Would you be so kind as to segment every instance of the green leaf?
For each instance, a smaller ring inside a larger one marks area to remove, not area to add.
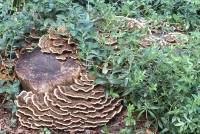
[[[97,78],[94,82],[96,84],[107,84],[109,82],[106,80],[101,78]]]
[[[148,110],[148,112],[151,116],[152,117],[155,119],[157,119],[156,116],[152,111]]]
[[[105,63],[103,67],[102,72],[103,74],[107,74],[108,72],[108,63]]]
[[[119,94],[113,91],[115,90],[111,89],[110,90],[109,94],[113,97],[115,98],[119,98]]]
[[[182,126],[186,124],[183,122],[178,122],[180,123],[176,123],[175,126]]]
[[[118,58],[117,63],[118,64],[124,63],[122,62],[125,60],[125,56],[123,55],[122,55]]]

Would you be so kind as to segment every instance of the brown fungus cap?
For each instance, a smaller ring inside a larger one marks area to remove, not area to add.
[[[105,97],[104,90],[102,86],[93,86],[95,85],[90,86],[83,84],[76,87],[71,88],[73,84],[64,86],[57,86],[52,92],[48,92],[44,94],[31,93],[33,91],[22,91],[17,97],[17,104],[18,108],[17,115],[21,124],[26,127],[34,129],[38,129],[44,127],[50,127],[53,129],[65,129],[66,131],[70,130],[83,131],[86,129],[93,128],[100,126],[106,123],[122,110],[121,99],[116,99],[109,97]],[[85,81],[78,80],[82,83]]]
[[[66,60],[68,58],[76,58],[76,56],[72,55],[77,53],[76,47],[76,43],[72,38],[69,32],[68,32],[64,29],[66,28],[60,27],[59,26],[57,30],[51,28],[48,30],[48,34],[42,36],[39,41],[38,45],[43,53],[48,53],[55,54],[57,59],[60,60]],[[65,53],[67,52],[68,54]]]

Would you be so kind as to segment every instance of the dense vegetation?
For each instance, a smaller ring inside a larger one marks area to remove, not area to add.
[[[127,133],[132,133],[136,128],[137,121],[141,119],[145,119],[144,128],[154,128],[160,133],[200,133],[200,36],[200,0],[138,0],[107,0],[109,1],[97,0],[35,0],[31,1],[27,0],[0,0],[0,51],[1,55],[0,60],[5,59],[11,62],[15,57],[14,49],[25,47],[24,41],[31,28],[35,27],[37,32],[41,35],[50,27],[56,27],[60,25],[64,25],[78,41],[79,53],[79,58],[86,62],[87,68],[97,76],[96,83],[106,84],[106,93],[115,97],[122,97],[128,110],[128,114],[125,120],[127,127],[120,131],[122,134]],[[178,35],[179,42],[174,45],[160,45],[157,41],[146,47],[141,47],[140,38],[149,35],[149,30],[153,29],[162,33],[177,32],[183,33]],[[0,95],[10,102],[18,92],[18,81],[10,81],[2,80],[0,84]],[[108,33],[113,37],[117,39],[117,52],[113,46],[105,45],[105,38],[103,37],[97,42],[97,30]],[[126,19],[135,18],[145,23],[143,27],[123,28],[126,23]],[[8,63],[7,69],[11,74],[13,70],[13,65]],[[136,112],[137,116],[132,116],[132,112]],[[12,105],[13,112],[15,111],[15,106]]]

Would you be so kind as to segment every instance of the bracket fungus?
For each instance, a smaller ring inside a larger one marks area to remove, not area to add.
[[[93,84],[95,77],[89,74],[81,63],[76,57],[77,50],[75,41],[73,41],[69,33],[62,29],[58,29],[57,31],[50,29],[48,34],[42,36],[40,39],[38,44],[39,48],[37,48],[31,52],[23,54],[19,59],[16,65],[16,73],[21,82],[23,90],[17,97],[16,103],[18,108],[16,113],[22,126],[34,129],[39,129],[43,127],[48,127],[54,129],[59,129],[68,132],[84,132],[86,129],[95,128],[109,122],[112,118],[122,110],[121,100],[110,97],[106,97],[104,93],[104,87],[101,85],[97,85]]]

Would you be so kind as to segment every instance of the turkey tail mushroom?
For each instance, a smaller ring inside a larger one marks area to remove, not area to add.
[[[20,122],[23,126],[27,127],[27,125],[33,129],[37,129],[43,127],[50,127],[54,129],[63,129],[68,130],[76,129],[74,130],[84,131],[85,129],[94,128],[102,125],[106,123],[110,120],[117,114],[121,111],[122,107],[120,99],[116,99],[109,97],[105,97],[103,87],[98,85],[96,86],[93,85],[91,89],[93,90],[80,90],[71,88],[71,86],[57,86],[54,90],[54,92],[50,92],[43,94],[34,94],[30,91],[23,91],[19,94],[17,98],[17,102],[18,110],[16,115],[18,116]],[[82,87],[86,88],[84,84],[78,88]]]
[[[36,49],[32,52],[23,54],[19,59],[16,65],[15,70],[24,90],[17,96],[16,104],[18,108],[16,115],[19,119],[20,124],[23,126],[34,129],[39,129],[43,127],[48,127],[54,129],[58,129],[70,132],[83,131],[86,129],[95,128],[109,122],[113,117],[119,113],[122,109],[121,99],[117,99],[110,97],[106,97],[104,93],[104,87],[101,85],[96,85],[92,83],[96,78],[88,73],[82,64],[82,62],[77,59],[77,51],[76,44],[71,37],[72,36],[61,27],[56,30],[50,29],[48,34],[41,37],[38,44],[40,49]]]
[[[51,53],[56,55],[56,59],[61,60],[66,60],[68,58],[76,59],[77,58],[74,54],[78,53],[77,52],[76,47],[76,43],[72,38],[69,32],[66,31],[63,27],[59,27],[57,30],[57,31],[53,29],[48,30],[48,34],[47,35],[43,35],[40,39],[38,45],[41,49],[42,52],[47,53]]]

